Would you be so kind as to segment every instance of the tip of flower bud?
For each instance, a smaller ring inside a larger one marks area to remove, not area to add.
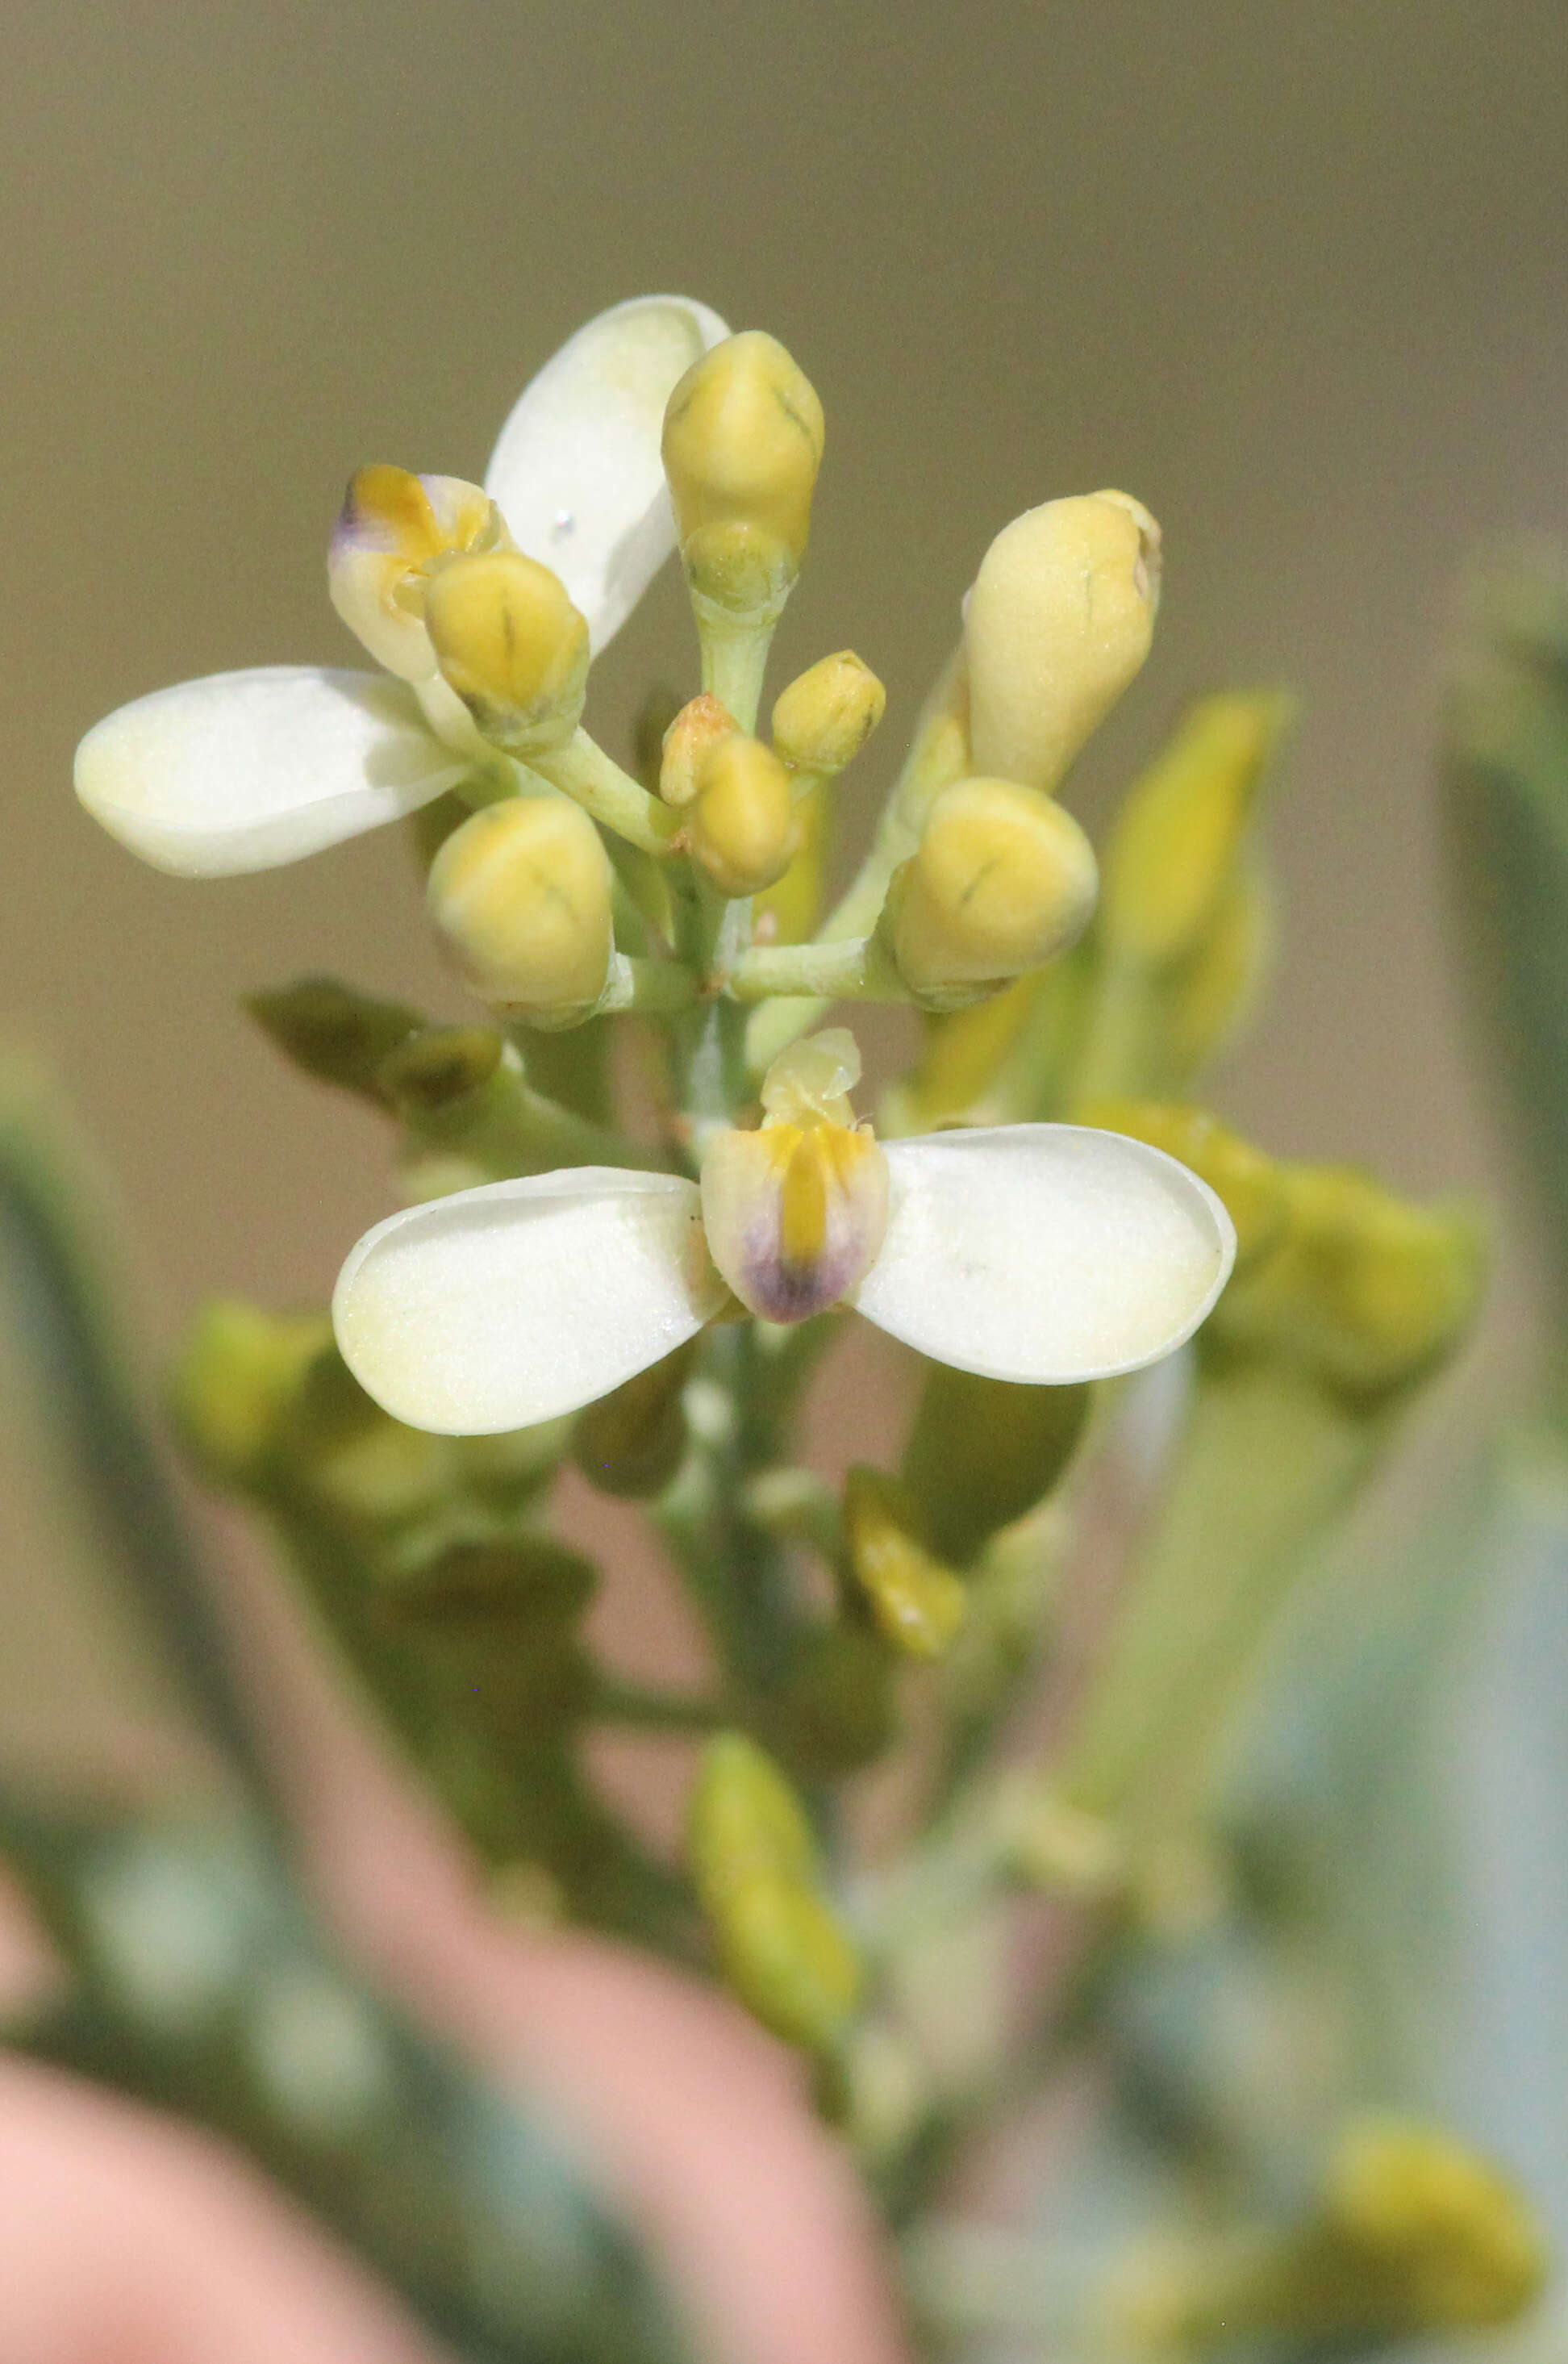
[[[699,769],[705,757],[717,743],[737,732],[739,725],[718,697],[705,692],[688,701],[674,717],[662,736],[657,790],[665,803],[683,809],[695,800]]]
[[[1048,796],[1008,779],[972,777],[945,789],[933,800],[918,849],[895,877],[887,912],[894,958],[909,990],[932,1006],[974,998],[975,988],[993,986],[1049,962],[1076,940],[1092,914],[1098,885],[1094,852],[1078,823]]]
[[[1517,2314],[1540,2288],[1546,2262],[1540,2228],[1524,2198],[1499,2171],[1460,2142],[1438,2129],[1396,2120],[1369,2119],[1350,2128],[1338,2144],[1326,2177],[1322,2208],[1330,2236],[1348,2249],[1359,2275],[1372,2284],[1370,2309],[1403,2329],[1501,2323]]]
[[[1153,517],[1128,495],[1107,492],[1051,501],[1018,518],[996,537],[984,556],[966,606],[964,637],[970,686],[973,759],[976,769],[1049,789],[1057,786],[1075,754],[1140,668],[1149,651],[1159,595],[1161,537]]]
[[[584,700],[590,652],[587,624],[551,570],[515,551],[451,558],[433,574],[425,596],[425,622],[440,672],[488,741],[523,757],[563,744],[577,728]]]
[[[784,688],[774,706],[771,723],[774,750],[792,769],[825,775],[840,773],[852,759],[883,718],[886,694],[881,682],[852,652],[843,651],[820,660]]]
[[[567,1026],[588,1015],[605,991],[613,946],[612,877],[609,861],[597,830],[580,807],[562,797],[512,797],[473,813],[444,843],[431,866],[428,885],[428,910],[441,946],[460,976],[483,1000],[541,1026]]]
[[[773,751],[756,740],[733,732],[715,737],[695,766],[695,792],[686,829],[692,856],[720,894],[733,898],[748,897],[775,883],[788,867],[796,839],[789,772]]]
[[[374,658],[400,677],[416,682],[428,679],[437,669],[423,617],[428,569],[445,555],[511,547],[505,524],[483,488],[460,479],[416,474],[380,463],[360,469],[350,479],[328,549],[328,590],[338,614]]]
[[[762,578],[794,580],[807,541],[812,495],[823,452],[823,417],[816,392],[782,345],[762,331],[746,331],[713,347],[676,385],[666,409],[662,449],[683,552],[695,587],[721,605],[740,609],[755,604]]]

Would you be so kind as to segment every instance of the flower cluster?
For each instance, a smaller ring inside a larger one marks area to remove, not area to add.
[[[483,485],[370,465],[351,481],[328,559],[332,604],[385,674],[293,666],[225,675],[153,694],[100,722],[79,750],[76,786],[84,805],[135,853],[176,874],[211,876],[284,863],[453,795],[472,809],[438,848],[428,876],[431,922],[459,976],[521,1037],[628,1007],[662,1013],[686,1087],[662,1160],[523,1173],[409,1209],[372,1231],[347,1260],[334,1302],[341,1352],[367,1390],[405,1422],[455,1433],[510,1430],[567,1412],[616,1388],[731,1311],[789,1324],[843,1301],[928,1355],[1000,1380],[1065,1383],[1129,1370],[1171,1350],[1203,1320],[1227,1279],[1235,1241],[1220,1199],[1159,1148],[1104,1129],[1030,1123],[878,1143],[850,1111],[859,1054],[840,1031],[800,1039],[812,1009],[844,996],[907,998],[937,1013],[973,1007],[1071,947],[1095,910],[1098,873],[1087,839],[1051,791],[1147,652],[1158,595],[1159,530],[1140,505],[1117,492],[1047,503],[994,540],[966,600],[960,649],[928,708],[863,873],[813,942],[787,943],[765,899],[807,857],[811,811],[881,718],[882,686],[851,652],[820,662],[782,693],[767,743],[754,730],[767,643],[801,565],[824,433],[817,396],[782,346],[678,297],[623,303],[583,328],[529,385],[503,429]],[[678,542],[702,641],[704,688],[668,726],[653,789],[621,770],[582,726],[591,663]],[[760,1083],[761,1130],[734,1122]]]

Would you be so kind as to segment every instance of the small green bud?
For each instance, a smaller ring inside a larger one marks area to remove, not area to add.
[[[1219,915],[1237,873],[1262,786],[1291,719],[1292,703],[1279,693],[1218,694],[1200,699],[1187,710],[1170,741],[1128,794],[1118,815],[1106,853],[1100,914],[1100,934],[1108,955],[1143,968],[1164,969],[1196,956]]]
[[[895,1709],[891,1660],[880,1636],[844,1623],[827,1626],[802,1644],[776,1697],[772,1732],[793,1767],[810,1779],[840,1778],[877,1760],[895,1737]]]
[[[537,1635],[547,1628],[563,1630],[579,1623],[591,1603],[599,1579],[593,1563],[543,1532],[529,1532],[521,1534],[452,1544],[400,1583],[389,1600],[410,1624],[487,1624],[495,1634]]]
[[[311,1077],[354,1092],[384,1107],[387,1098],[379,1077],[380,1064],[426,1023],[421,1014],[410,1007],[365,995],[328,976],[303,976],[286,986],[244,996],[241,1004],[284,1057]]]
[[[862,1464],[850,1470],[844,1489],[842,1521],[845,1557],[853,1578],[869,1600],[883,1635],[898,1649],[928,1661],[945,1656],[966,1616],[967,1592],[961,1580],[923,1548],[914,1533],[916,1519],[904,1489],[882,1474]]]
[[[648,1498],[662,1492],[684,1458],[687,1433],[681,1395],[694,1366],[699,1341],[693,1340],[579,1412],[573,1430],[572,1457],[585,1478],[599,1490],[617,1497]]]
[[[277,1465],[286,1482],[302,1488],[317,1504],[341,1516],[379,1525],[399,1525],[430,1510],[447,1491],[451,1475],[450,1441],[405,1425],[387,1413],[358,1385],[333,1344],[314,1358],[290,1402],[277,1444]]]
[[[252,1486],[265,1478],[295,1399],[309,1368],[330,1344],[330,1321],[325,1313],[277,1317],[239,1300],[213,1300],[202,1309],[176,1363],[170,1388],[171,1415],[204,1474],[222,1485]]]
[[[900,1469],[923,1532],[944,1561],[965,1567],[992,1535],[1037,1506],[1058,1484],[1084,1430],[1092,1395],[1088,1385],[1051,1387],[998,1381],[934,1363],[929,1366]]]
[[[495,1028],[475,1025],[424,1028],[386,1055],[376,1067],[376,1082],[384,1095],[405,1117],[417,1123],[449,1117],[491,1081],[506,1052],[506,1037]]]
[[[789,1785],[764,1753],[740,1734],[717,1735],[704,1750],[688,1817],[688,1857],[728,1980],[756,2016],[785,2040],[814,2052],[828,2050],[839,2041],[855,2011],[862,1984],[857,1952],[820,1890],[817,1849],[804,1812]]]

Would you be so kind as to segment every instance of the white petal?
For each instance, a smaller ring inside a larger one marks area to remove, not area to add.
[[[636,297],[605,311],[578,330],[529,383],[501,431],[484,483],[519,548],[558,573],[586,620],[595,653],[612,638],[675,544],[675,530],[661,460],[661,436],[667,398],[689,366],[730,332],[723,320],[706,306],[678,296]]]
[[[1165,1154],[1118,1134],[1082,1127],[1040,1124],[940,1133],[887,1143],[892,1196],[884,1247],[851,1301],[873,1321],[933,1358],[1001,1379],[1060,1384],[1118,1374],[1152,1361],[1184,1342],[1210,1310],[1231,1268],[1235,1242],[1229,1218],[1211,1188]]]
[[[503,1432],[563,1414],[608,1392],[693,1336],[728,1299],[706,1254],[696,1186],[675,1176],[590,1166],[487,1186],[404,1210],[371,1230],[353,1249],[339,1278],[332,1310],[339,1348],[361,1385],[394,1416],[414,1426],[454,1435]]]
[[[82,803],[120,842],[158,868],[181,875],[215,876],[256,871],[295,860],[413,811],[466,776],[472,765],[433,736],[410,689],[376,674],[281,665],[210,676],[155,692],[111,714],[87,733],[76,753],[75,786]]]

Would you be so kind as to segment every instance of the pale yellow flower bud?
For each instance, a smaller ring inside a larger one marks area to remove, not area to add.
[[[758,741],[736,733],[717,738],[696,768],[696,795],[691,807],[687,835],[693,858],[721,894],[735,898],[750,896],[782,877],[795,851],[795,832],[789,774],[773,751]]]
[[[1149,652],[1159,594],[1160,531],[1140,504],[1117,491],[1051,501],[1016,519],[992,541],[967,601],[964,638],[970,687],[972,759],[976,770],[1053,790],[1082,746],[1137,674]]]
[[[733,717],[717,697],[704,692],[680,709],[663,734],[657,790],[665,803],[681,809],[694,802],[698,790],[698,773],[705,758],[715,745],[736,733],[739,727]]]
[[[975,988],[992,986],[1047,963],[1074,942],[1093,913],[1098,879],[1093,849],[1075,820],[1047,796],[1006,779],[976,777],[957,782],[934,799],[917,851],[895,876],[888,905],[892,949],[902,977],[917,997],[933,1006],[975,998]]]
[[[395,466],[378,464],[362,468],[351,478],[328,551],[328,588],[334,608],[373,656],[395,674],[414,683],[427,680],[438,671],[425,626],[424,608],[430,567],[449,555],[512,548],[501,516],[481,487],[455,478],[416,474]]]
[[[439,940],[458,974],[482,999],[540,1026],[572,1025],[591,1011],[605,991],[613,945],[611,866],[598,831],[580,808],[563,797],[512,797],[476,811],[445,842],[430,869],[427,906]]]
[[[762,331],[746,331],[716,346],[679,380],[666,409],[662,448],[684,559],[695,591],[732,613],[747,613],[782,599],[797,573],[806,545],[812,496],[823,450],[823,411],[815,391],[783,346]]]
[[[171,1391],[171,1410],[183,1439],[206,1473],[222,1484],[247,1485],[266,1478],[289,1410],[309,1366],[331,1344],[330,1322],[325,1314],[275,1316],[240,1300],[216,1300],[202,1308],[175,1368]]]
[[[883,718],[886,694],[881,682],[852,652],[845,651],[820,660],[784,688],[773,709],[772,730],[774,750],[792,770],[824,776],[835,775],[849,764]]]
[[[587,625],[553,572],[517,552],[451,559],[432,575],[425,596],[426,623],[441,673],[487,740],[523,758],[562,746],[577,729],[584,699],[590,652]]]

